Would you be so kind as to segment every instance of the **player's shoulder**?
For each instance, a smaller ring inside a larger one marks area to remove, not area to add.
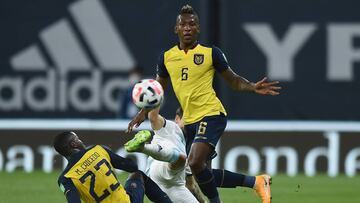
[[[96,150],[100,147],[102,146],[98,145],[91,145],[89,146],[88,146],[84,149],[75,153],[72,155],[71,156],[69,160],[68,158],[68,163],[65,169],[64,168],[64,172],[68,170],[73,166],[79,161],[80,161],[85,154],[91,150],[95,149]]]
[[[164,118],[164,123],[163,127],[158,130],[155,130],[156,133],[167,133],[172,132],[176,130],[178,126],[175,122]]]
[[[106,146],[100,145],[90,145],[86,147],[84,151],[84,154],[90,151],[93,151],[106,150]]]
[[[99,155],[107,156],[111,154],[112,153],[112,149],[108,146],[104,145],[92,145],[88,150],[88,151],[92,150],[91,154],[92,153],[97,153],[97,155],[98,155],[101,156]]]
[[[216,49],[220,50],[217,46],[203,43],[199,43],[198,46],[200,48],[208,50],[218,50]]]
[[[166,56],[174,54],[176,54],[177,49],[178,51],[177,45],[172,45],[171,47],[167,47],[167,48],[161,50],[159,54],[158,60],[162,63],[163,63],[164,59],[165,61]]]
[[[87,152],[88,151],[92,149],[96,149],[94,150],[99,149],[106,149],[110,148],[104,145],[100,145],[98,144],[96,145],[90,145],[87,147],[86,148]]]
[[[171,47],[166,49],[162,52],[164,55],[167,54],[177,52],[179,49],[177,44],[172,46]]]
[[[213,53],[223,53],[223,52],[218,46],[212,45],[210,48],[212,49]]]
[[[108,154],[112,153],[112,149],[108,146],[104,145],[96,145],[100,148],[99,149],[105,150]]]
[[[213,46],[208,44],[202,43],[200,43],[199,42],[198,47],[206,49],[212,49]]]
[[[176,128],[177,124],[173,121],[166,119],[164,119],[165,121],[164,127],[167,128],[165,127],[170,128]]]
[[[214,57],[215,56],[223,53],[221,49],[214,45],[199,44],[197,48],[198,51],[210,54]]]
[[[164,128],[166,128],[174,132],[176,133],[174,134],[182,134],[182,130],[181,129],[177,123],[173,121],[165,119],[166,122]]]

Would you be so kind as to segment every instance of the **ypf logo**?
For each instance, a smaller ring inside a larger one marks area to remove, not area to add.
[[[17,76],[10,76],[0,77],[0,110],[6,111],[17,110],[23,110],[25,106],[34,111],[67,111],[69,107],[82,112],[98,111],[104,108],[110,111],[117,111],[119,106],[118,101],[114,96],[114,92],[127,87],[129,83],[127,79],[116,76],[110,73],[128,72],[135,64],[133,57],[129,51],[121,35],[117,31],[100,0],[82,0],[69,5],[70,17],[74,20],[74,25],[67,19],[61,19],[43,30],[39,33],[40,45],[31,45],[10,58],[10,63]],[[104,74],[112,76],[105,80]],[[76,73],[70,77],[71,72]]]

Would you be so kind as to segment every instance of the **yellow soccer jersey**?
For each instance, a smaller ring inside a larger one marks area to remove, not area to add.
[[[157,75],[165,78],[170,77],[171,82],[176,96],[184,112],[183,117],[186,124],[191,124],[201,120],[204,116],[218,115],[222,113],[226,115],[226,112],[222,104],[218,98],[213,88],[213,80],[215,71],[221,72],[226,70],[229,66],[224,55],[220,49],[216,47],[208,47],[197,44],[194,48],[185,53],[185,51],[180,49],[178,45],[166,51],[162,54],[160,56],[157,68]]]
[[[123,187],[117,179],[115,175],[110,155],[111,151],[104,148],[101,146],[97,145],[93,147],[79,152],[73,155],[70,160],[67,167],[59,178],[59,183],[60,187],[66,195],[67,192],[76,188],[82,201],[88,203],[97,202],[108,203],[112,202],[123,203],[130,203],[130,199]]]

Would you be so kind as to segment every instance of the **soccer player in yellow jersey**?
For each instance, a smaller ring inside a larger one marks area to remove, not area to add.
[[[54,140],[54,147],[57,152],[68,159],[68,165],[60,176],[58,180],[59,187],[65,194],[68,203],[81,203],[81,201],[88,203],[97,202],[105,203],[109,202],[124,203],[143,203],[144,192],[150,200],[154,202],[161,203],[165,202],[170,203],[171,201],[167,195],[148,177],[142,172],[138,170],[137,166],[132,160],[119,156],[107,148],[99,145],[92,146],[87,148],[74,132],[68,131],[56,136]],[[114,168],[120,169],[131,173],[124,187],[119,182],[114,172]]]
[[[215,147],[225,129],[227,121],[225,109],[217,97],[212,85],[215,72],[219,73],[232,89],[239,91],[253,92],[258,94],[267,95],[278,95],[280,87],[276,86],[279,82],[267,82],[265,78],[255,83],[249,81],[233,72],[228,63],[222,51],[216,47],[207,47],[198,43],[198,35],[200,31],[199,18],[191,6],[185,4],[182,8],[176,20],[175,31],[179,39],[179,43],[160,55],[159,62],[157,68],[157,79],[165,89],[169,80],[171,81],[176,96],[184,112],[185,131],[186,135],[188,157],[188,161],[192,171],[196,178],[202,191],[209,199],[210,203],[218,203],[220,200],[216,187],[214,175],[208,167],[212,167],[209,163],[212,158],[216,156]],[[271,202],[270,185],[270,176],[266,175],[251,177],[244,180],[244,186],[253,186],[261,197],[264,203]],[[134,126],[137,127],[145,119],[146,110],[141,110],[138,114],[129,124],[128,131],[131,131]]]

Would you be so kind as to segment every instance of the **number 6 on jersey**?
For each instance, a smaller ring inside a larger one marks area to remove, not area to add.
[[[182,80],[187,80],[188,78],[188,68],[182,68],[182,75],[181,80],[184,81]]]

